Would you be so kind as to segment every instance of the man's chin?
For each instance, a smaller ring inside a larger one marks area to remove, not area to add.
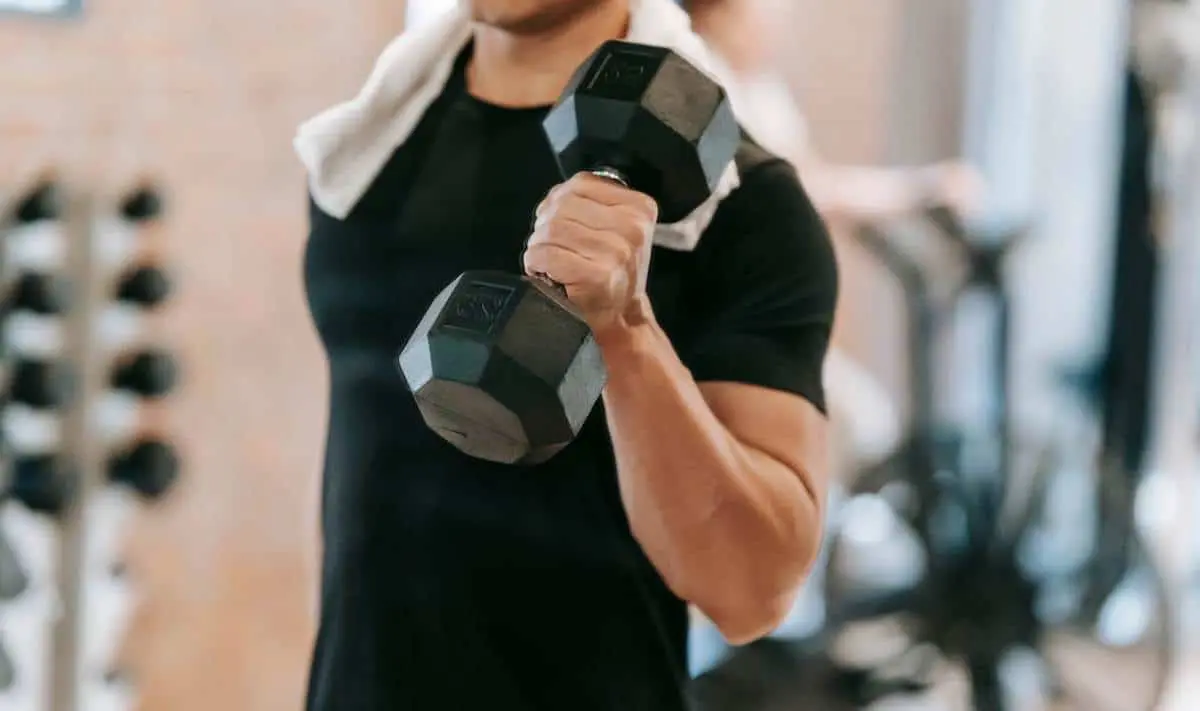
[[[481,3],[472,8],[472,16],[475,23],[518,35],[543,34],[565,24],[569,24],[573,18],[584,13],[589,9],[587,3],[565,3],[546,3],[539,7],[521,8],[496,8],[480,7]]]
[[[557,18],[543,14],[521,15],[497,15],[476,11],[473,15],[473,19],[476,24],[492,28],[516,35],[527,35],[540,34],[552,29],[559,23]]]

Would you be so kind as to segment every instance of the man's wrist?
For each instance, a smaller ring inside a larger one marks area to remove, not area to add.
[[[658,326],[647,298],[643,296],[635,300],[621,317],[605,328],[594,332],[596,341],[605,357],[606,362],[612,362],[652,352],[660,336]]]

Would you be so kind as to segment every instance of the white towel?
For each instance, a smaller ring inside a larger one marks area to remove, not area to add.
[[[364,86],[355,97],[315,116],[300,126],[293,144],[308,172],[310,189],[316,204],[333,217],[344,218],[358,202],[397,147],[412,133],[422,116],[444,88],[458,55],[471,38],[471,19],[462,3],[425,25],[401,35],[384,50]],[[725,88],[736,114],[739,104],[734,81],[723,63],[716,59],[698,35],[692,31],[688,15],[671,0],[632,0],[628,41],[670,48],[710,75]],[[656,229],[655,244],[686,252],[694,248],[720,202],[740,184],[737,168],[731,162],[710,199],[682,221]]]

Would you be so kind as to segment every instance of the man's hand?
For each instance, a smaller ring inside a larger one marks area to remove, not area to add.
[[[554,188],[537,208],[535,225],[523,258],[526,274],[545,277],[565,287],[569,300],[579,308],[599,341],[607,334],[646,320],[649,312],[645,291],[652,240],[658,212],[656,203],[649,197],[592,174],[581,173]]]

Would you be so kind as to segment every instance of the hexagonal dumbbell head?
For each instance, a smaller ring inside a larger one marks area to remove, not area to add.
[[[178,479],[180,464],[178,455],[171,444],[153,439],[142,439],[123,452],[113,457],[108,463],[109,480],[113,483],[128,486],[146,500],[153,501],[161,498],[171,489]]]
[[[441,292],[399,356],[399,366],[426,422],[441,437],[470,456],[497,462],[529,464],[544,461],[567,445],[579,431],[603,389],[606,377],[601,355],[588,326],[566,300],[549,284],[502,272],[466,272]]]
[[[574,75],[560,100],[544,119],[544,129],[564,176],[604,168],[615,169],[632,188],[653,197],[658,202],[660,223],[674,223],[686,217],[709,198],[734,157],[740,140],[740,131],[725,91],[712,78],[669,49],[609,40]]]

